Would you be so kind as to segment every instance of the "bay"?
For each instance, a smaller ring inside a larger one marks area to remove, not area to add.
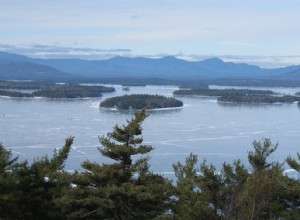
[[[217,103],[216,98],[196,97],[179,97],[184,103],[183,108],[156,110],[150,111],[150,115],[143,124],[143,131],[144,143],[152,145],[155,149],[149,154],[150,158],[151,170],[167,175],[172,173],[172,164],[178,161],[184,162],[185,158],[191,153],[197,154],[200,160],[205,158],[219,169],[224,161],[231,162],[236,159],[240,159],[247,164],[247,152],[252,150],[252,140],[260,140],[264,137],[271,139],[274,144],[279,143],[278,149],[270,159],[284,162],[285,158],[290,155],[295,156],[300,150],[300,110],[296,103],[290,104],[259,104],[255,105],[245,104]],[[65,167],[66,170],[80,169],[81,162],[85,160],[95,161],[101,163],[107,163],[112,162],[101,155],[96,148],[100,145],[97,138],[110,132],[115,124],[123,124],[134,115],[133,111],[116,111],[100,109],[99,105],[100,101],[108,97],[126,94],[157,94],[171,97],[174,90],[179,89],[174,86],[158,86],[130,87],[130,91],[123,91],[121,85],[112,85],[116,88],[116,92],[106,94],[101,98],[74,99],[54,100],[42,98],[0,98],[0,141],[16,155],[18,155],[20,160],[32,160],[47,154],[51,156],[55,148],[61,147],[68,136],[75,136],[75,140]],[[300,88],[271,88],[275,91],[290,94],[300,91]]]

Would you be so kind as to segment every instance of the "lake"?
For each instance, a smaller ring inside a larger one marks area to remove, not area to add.
[[[256,105],[244,104],[217,103],[216,98],[194,97],[179,97],[184,103],[183,108],[151,111],[149,116],[143,124],[143,131],[144,143],[152,145],[155,149],[149,154],[150,158],[151,170],[159,173],[163,173],[167,176],[173,171],[172,164],[178,161],[184,162],[185,158],[191,153],[197,154],[200,160],[206,158],[208,162],[212,162],[219,169],[224,161],[231,162],[238,158],[247,163],[247,152],[252,149],[253,140],[259,140],[263,137],[271,139],[273,143],[279,143],[278,149],[270,159],[283,162],[288,155],[296,156],[296,152],[300,152],[300,110],[296,103],[292,104],[260,104]],[[55,148],[61,147],[64,143],[64,139],[69,136],[75,136],[75,140],[65,167],[68,170],[80,169],[80,163],[85,160],[96,161],[101,163],[111,162],[106,158],[102,157],[96,148],[99,146],[98,137],[110,132],[115,124],[123,124],[134,115],[131,111],[112,111],[99,109],[99,102],[107,97],[128,94],[158,94],[172,97],[172,92],[178,88],[174,86],[160,86],[130,87],[130,91],[123,91],[122,86],[114,85],[116,92],[105,94],[102,98],[62,100],[53,100],[41,98],[0,98],[0,141],[22,160],[27,159],[31,161],[46,154],[51,156]],[[273,88],[274,91],[290,94],[300,91],[300,88]],[[222,88],[217,86],[211,86],[215,88]]]

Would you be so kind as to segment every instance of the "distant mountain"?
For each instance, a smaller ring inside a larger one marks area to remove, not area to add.
[[[152,78],[157,78],[170,80],[184,80],[207,79],[232,78],[241,79],[245,78],[250,79],[273,79],[273,77],[300,69],[300,66],[295,66],[273,69],[266,69],[253,65],[241,63],[225,62],[220,59],[215,58],[194,62],[178,59],[176,57],[170,56],[154,59],[139,57],[135,58],[123,57],[117,56],[107,60],[90,60],[68,59],[35,59],[24,56],[2,52],[0,52],[0,61],[24,62],[33,64],[37,64],[50,67],[52,68],[52,74],[53,76],[56,68],[57,74],[69,73],[75,77],[98,78],[135,78],[139,79]],[[20,64],[18,67],[21,68]]]
[[[26,62],[10,61],[1,61],[0,59],[0,79],[7,80],[27,80],[46,81],[44,80],[51,81],[62,81],[66,80],[70,78],[70,75],[61,72],[53,68],[48,66],[30,63]]]
[[[215,58],[197,62],[191,62],[184,60],[178,59],[175,57],[170,56],[156,59],[152,59],[140,57],[136,58],[120,57],[116,57],[106,60],[91,61],[71,59],[35,59],[33,62],[50,66],[64,72],[81,76],[92,77],[118,77],[155,78],[184,80],[220,78],[225,77],[238,77],[245,78],[268,77],[274,75],[271,71],[253,65],[224,62],[222,60]]]
[[[28,57],[21,55],[11,53],[3,52],[0,51],[0,61],[15,61],[26,62],[30,62],[32,59]]]
[[[276,79],[281,80],[300,80],[300,69],[298,66],[299,69],[293,70],[279,75],[275,76]]]

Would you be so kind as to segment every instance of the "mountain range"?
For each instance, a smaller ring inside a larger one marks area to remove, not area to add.
[[[172,80],[188,80],[211,79],[227,78],[250,79],[294,80],[300,80],[300,65],[297,65],[273,69],[266,69],[253,65],[242,63],[225,62],[218,58],[214,58],[193,62],[179,59],[173,56],[169,56],[161,58],[153,59],[141,57],[133,58],[117,56],[107,60],[93,60],[67,59],[44,59],[30,58],[22,55],[0,52],[0,79],[21,80],[44,80],[63,81],[74,78],[89,79],[122,78],[134,78],[138,79],[153,78]]]

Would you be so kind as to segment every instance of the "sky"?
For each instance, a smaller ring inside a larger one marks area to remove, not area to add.
[[[56,58],[73,57],[91,59],[103,59],[118,55],[127,56],[161,57],[167,55],[174,55],[180,58],[190,60],[200,60],[209,57],[219,57],[226,61],[246,62],[266,67],[300,64],[300,0],[294,0],[104,0],[0,0],[0,50],[10,52],[19,53],[33,57]]]

